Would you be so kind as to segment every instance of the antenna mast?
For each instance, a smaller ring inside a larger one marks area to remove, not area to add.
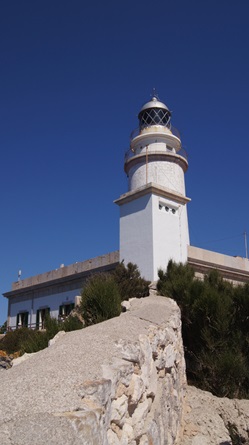
[[[244,237],[245,245],[246,259],[248,259],[248,249],[247,238],[247,234],[245,230],[244,233]]]

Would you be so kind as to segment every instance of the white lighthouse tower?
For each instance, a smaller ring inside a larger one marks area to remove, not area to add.
[[[186,203],[191,200],[186,197],[184,174],[188,167],[188,163],[185,152],[181,147],[181,142],[179,134],[171,125],[171,113],[165,104],[159,101],[158,97],[154,95],[151,100],[142,107],[138,115],[139,123],[139,128],[131,134],[130,150],[126,153],[124,168],[128,178],[128,191],[115,201],[120,207],[120,261],[124,260],[125,263],[132,262],[138,265],[142,276],[151,281],[158,280],[158,268],[166,269],[169,259],[183,263],[187,261],[187,247],[189,243],[189,235]]]

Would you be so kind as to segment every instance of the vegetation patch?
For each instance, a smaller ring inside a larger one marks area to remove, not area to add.
[[[101,273],[92,276],[87,282],[82,292],[82,299],[80,309],[86,326],[92,325],[120,315],[121,311],[121,299],[118,286],[113,276],[114,275]]]
[[[76,317],[70,316],[64,321],[59,321],[54,318],[47,316],[45,322],[45,331],[33,330],[29,329],[25,327],[12,331],[7,332],[4,337],[0,341],[0,349],[4,351],[9,355],[19,352],[21,355],[25,353],[31,353],[36,352],[47,347],[49,340],[53,338],[58,332],[62,330],[67,331],[65,332],[83,328],[83,325]]]
[[[123,260],[116,268],[113,275],[116,282],[118,286],[120,295],[122,301],[127,300],[131,298],[138,298],[145,297],[149,295],[149,286],[150,282],[141,277],[140,272],[137,265],[130,262],[125,266]]]
[[[202,389],[210,391],[217,396],[235,398],[249,398],[249,284],[234,286],[222,278],[216,270],[210,272],[202,281],[195,278],[194,271],[189,265],[177,264],[170,261],[166,272],[159,270],[158,292],[162,295],[172,298],[178,303],[182,314],[182,330],[188,381]]]

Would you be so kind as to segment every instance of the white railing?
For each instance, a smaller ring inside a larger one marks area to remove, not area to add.
[[[160,151],[161,152],[154,151],[156,152],[149,152],[149,155],[156,154],[160,154],[164,153],[174,155],[178,155],[182,157],[187,161],[188,161],[188,158],[186,150],[182,148],[178,151],[176,152],[171,150],[166,147],[164,152]],[[125,162],[126,162],[133,157],[139,154],[134,151],[134,150],[130,148],[125,153]],[[144,152],[140,154],[147,154]]]

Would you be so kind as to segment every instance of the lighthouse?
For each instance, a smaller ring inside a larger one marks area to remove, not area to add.
[[[170,259],[184,264],[187,260],[187,251],[189,243],[189,236],[187,212],[187,203],[191,200],[186,196],[184,175],[188,167],[186,152],[182,148],[179,132],[171,124],[171,113],[167,106],[154,94],[149,102],[145,103],[138,114],[139,127],[131,133],[130,147],[125,156],[124,169],[128,179],[128,192],[122,195],[114,202],[120,206],[120,261],[124,260],[125,264],[129,262],[137,264],[142,276],[151,281],[157,280],[159,268],[166,269]]]

